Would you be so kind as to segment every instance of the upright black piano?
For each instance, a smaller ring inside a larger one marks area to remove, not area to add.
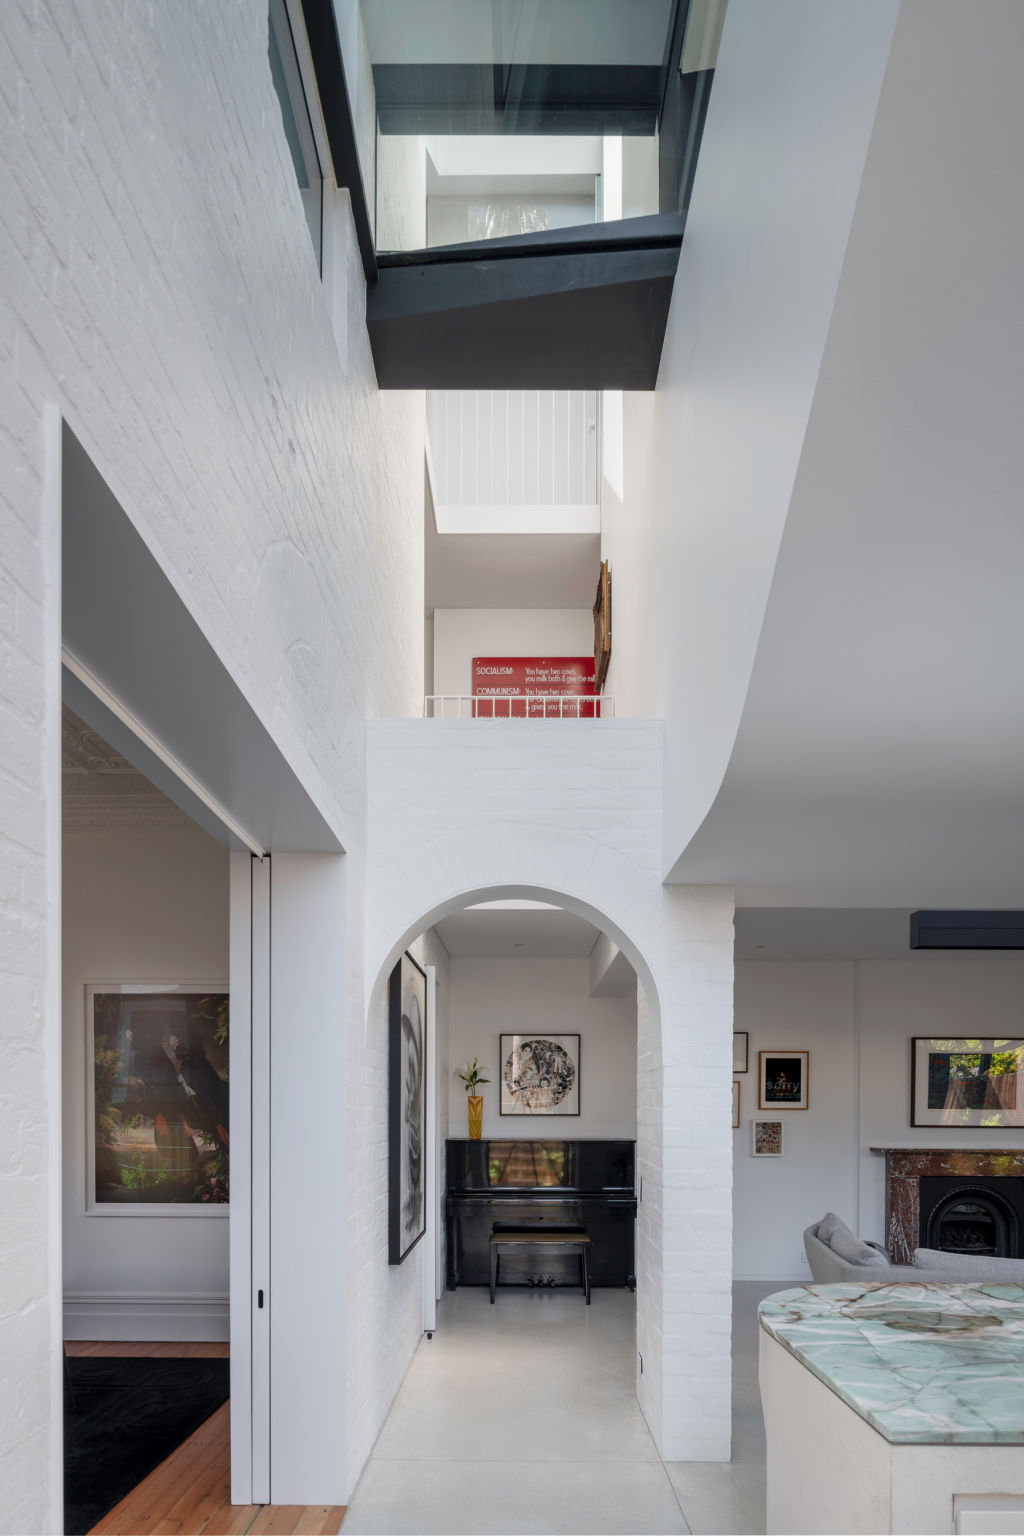
[[[620,1140],[447,1140],[446,1149],[447,1286],[454,1290],[459,1284],[482,1285],[489,1284],[489,1240],[495,1224],[549,1230],[557,1226],[586,1228],[592,1241],[589,1256],[592,1285],[635,1288],[635,1142]],[[540,1248],[502,1258],[502,1283],[576,1283],[576,1258],[544,1255]]]

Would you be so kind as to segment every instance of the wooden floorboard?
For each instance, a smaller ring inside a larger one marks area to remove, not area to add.
[[[94,1527],[88,1536],[244,1536],[336,1536],[345,1515],[345,1506],[231,1505],[230,1500],[230,1404],[226,1402]],[[228,1343],[159,1343],[112,1341],[67,1341],[68,1355],[176,1358],[221,1358],[229,1356]]]

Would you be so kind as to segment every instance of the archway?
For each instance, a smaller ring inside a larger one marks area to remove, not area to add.
[[[628,1136],[635,1141],[635,1190],[645,1189],[649,1198],[639,1204],[636,1234],[636,1397],[653,1433],[661,1420],[656,1392],[659,1372],[650,1370],[661,1333],[661,1200],[656,1196],[662,1182],[661,1093],[661,1012],[659,982],[650,961],[633,934],[591,900],[552,885],[495,882],[458,890],[408,921],[389,944],[369,986],[367,1032],[380,1043],[386,1016],[388,978],[402,953],[453,915],[493,903],[518,901],[543,904],[581,919],[623,952],[637,978],[633,1008],[637,1096],[631,1107],[635,1125]],[[551,1136],[553,1124],[561,1134],[601,1137],[602,1131],[567,1131],[570,1122],[562,1120],[536,1126],[536,1136]],[[390,1287],[395,1295],[400,1283],[393,1274],[378,1278],[378,1289]],[[423,1262],[430,1273],[437,1249],[430,1247]],[[452,1059],[440,1091],[447,1095]],[[641,1375],[640,1356],[648,1360],[648,1371]],[[430,1134],[432,1143],[438,1134],[436,1116]],[[466,1132],[453,1129],[451,1135],[458,1138]],[[516,1130],[522,1135],[522,1124],[516,1121]]]

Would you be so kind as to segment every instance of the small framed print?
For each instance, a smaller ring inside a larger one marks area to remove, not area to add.
[[[751,1155],[755,1157],[781,1157],[783,1153],[783,1121],[768,1119],[753,1119],[751,1123]]]
[[[733,1074],[747,1073],[749,1066],[749,1031],[735,1031],[733,1035]]]
[[[732,1086],[732,1125],[733,1129],[739,1129],[740,1123],[741,1084],[734,1080]]]
[[[992,1129],[1024,1126],[1024,1039],[996,1037],[916,1037],[912,1039],[911,1102],[911,1125],[916,1126],[939,1126],[955,1128]]]
[[[759,1109],[782,1110],[807,1110],[809,1103],[809,1051],[775,1050],[759,1052]]]

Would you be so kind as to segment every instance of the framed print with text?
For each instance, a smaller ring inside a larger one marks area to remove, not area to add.
[[[782,1110],[807,1110],[809,1102],[809,1051],[775,1050],[759,1052],[759,1109]]]

